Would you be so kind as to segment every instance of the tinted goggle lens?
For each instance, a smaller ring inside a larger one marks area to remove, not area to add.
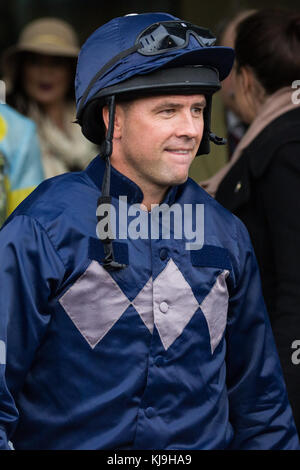
[[[193,35],[198,41],[202,47],[209,47],[215,44],[216,39],[209,30],[190,23],[170,21],[166,22],[156,23],[146,28],[138,37],[135,44],[139,45],[138,52],[144,55],[155,55],[167,51],[182,48],[188,44],[190,35]]]

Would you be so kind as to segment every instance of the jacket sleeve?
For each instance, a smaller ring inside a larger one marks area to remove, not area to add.
[[[299,449],[299,443],[291,410],[288,400],[280,364],[262,294],[259,274],[256,260],[247,231],[241,222],[237,220],[238,225],[237,242],[239,249],[238,273],[235,285],[230,297],[228,313],[228,321],[226,333],[227,347],[227,354],[226,358],[230,421],[234,431],[234,438],[232,442],[232,449],[263,449],[267,450],[276,449]]]
[[[278,149],[264,177],[263,194],[263,199],[269,232],[269,238],[273,251],[273,258],[275,267],[276,283],[274,306],[270,312],[270,316],[274,335],[286,382],[288,393],[298,430],[300,430],[300,365],[292,360],[293,352],[292,346],[294,342],[300,341],[300,245],[299,241],[300,227],[300,142],[291,142]]]
[[[26,375],[33,361],[37,349],[41,343],[51,317],[49,309],[50,300],[64,275],[64,267],[50,239],[39,223],[27,216],[14,216],[0,231],[0,374],[0,449],[9,449],[8,441],[13,439],[13,433],[16,426],[18,417],[17,402],[18,392],[22,389]]]

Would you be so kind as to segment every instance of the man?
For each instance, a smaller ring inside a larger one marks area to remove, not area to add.
[[[1,346],[2,380],[0,424],[3,448],[10,438],[16,449],[297,449],[298,440],[261,293],[257,266],[247,233],[242,224],[187,177],[189,166],[196,154],[208,151],[209,140],[220,141],[209,129],[211,95],[229,72],[233,59],[232,49],[213,47],[214,40],[209,32],[164,13],[153,13],[114,19],[97,30],[86,42],[79,57],[76,84],[78,119],[86,136],[96,143],[103,142],[102,157],[97,156],[84,172],[60,176],[46,181],[17,209],[0,233],[0,255],[3,260],[0,277]]]

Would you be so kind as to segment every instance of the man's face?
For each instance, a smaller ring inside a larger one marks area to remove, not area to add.
[[[155,97],[150,97],[135,100],[126,105],[120,104],[116,106],[116,114],[114,140],[114,150],[111,161],[114,167],[134,181],[142,188],[153,190],[183,183],[187,180],[189,167],[195,156],[202,138],[204,125],[203,116],[203,111],[206,103],[204,95],[166,95]]]

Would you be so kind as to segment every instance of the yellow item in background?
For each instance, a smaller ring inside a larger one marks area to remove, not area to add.
[[[35,186],[24,188],[12,190],[11,191],[10,184],[7,178],[4,179],[4,180],[7,197],[6,202],[6,217],[8,217],[19,204],[35,189]]]
[[[2,141],[6,135],[7,133],[7,126],[5,121],[3,117],[0,114],[0,141]]]

